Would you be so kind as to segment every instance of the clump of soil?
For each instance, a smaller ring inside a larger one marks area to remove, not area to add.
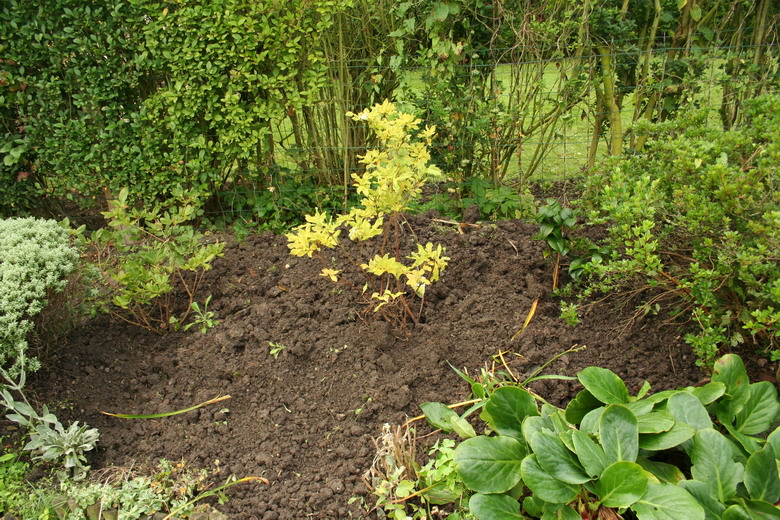
[[[408,218],[420,242],[443,243],[451,260],[439,283],[428,290],[423,322],[403,335],[383,322],[365,320],[354,293],[319,276],[321,267],[314,259],[290,257],[284,237],[268,234],[250,236],[241,242],[231,241],[207,278],[201,294],[213,296],[210,309],[217,312],[221,324],[203,336],[193,330],[159,336],[101,316],[76,330],[60,344],[61,359],[51,371],[37,375],[35,386],[42,400],[73,403],[73,415],[101,430],[101,445],[92,459],[94,467],[181,458],[198,467],[220,466],[222,475],[264,476],[271,484],[248,484],[230,489],[231,501],[220,509],[234,519],[368,518],[372,516],[348,498],[367,494],[360,475],[371,465],[374,449],[372,438],[380,434],[382,423],[399,423],[420,413],[417,404],[426,401],[453,402],[468,397],[468,388],[448,364],[476,373],[501,350],[513,373],[522,378],[558,353],[578,343],[588,348],[565,356],[550,367],[551,372],[570,375],[591,364],[606,367],[620,375],[635,392],[645,379],[657,390],[693,384],[703,378],[678,328],[650,315],[627,330],[624,317],[604,306],[598,307],[574,329],[559,319],[559,300],[551,295],[552,264],[543,257],[544,244],[530,239],[538,227],[515,220],[486,224],[465,234],[422,216]],[[233,399],[192,412],[160,420],[119,420],[98,412],[147,413],[173,411],[229,393]],[[543,381],[533,388],[551,402],[564,403],[579,390],[577,382]],[[512,341],[536,299],[540,300],[531,324]],[[269,342],[284,346],[276,359],[269,352]]]

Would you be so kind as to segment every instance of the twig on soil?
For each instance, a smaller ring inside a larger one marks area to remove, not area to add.
[[[464,234],[464,227],[472,227],[478,229],[482,226],[476,224],[464,223],[460,223],[456,221],[441,219],[434,218],[432,221],[445,224],[452,225],[456,226],[460,234]]]
[[[527,328],[534,316],[539,302],[537,297],[532,304],[531,308],[525,320],[523,325],[519,331],[513,335],[509,342],[514,341],[515,338]]]
[[[507,363],[503,355],[503,353],[499,348],[498,354],[503,366],[507,371],[510,376],[511,376],[513,380],[517,382],[518,380],[514,373],[512,372]]]
[[[150,419],[163,418],[192,411],[199,408],[229,399],[231,399],[231,395],[227,395],[215,398],[187,408],[170,412],[157,413],[153,414],[116,414],[98,410],[102,414],[114,417],[126,419]]]

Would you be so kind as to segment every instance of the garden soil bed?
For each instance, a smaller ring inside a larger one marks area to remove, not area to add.
[[[375,450],[372,439],[380,434],[383,423],[400,423],[420,413],[418,403],[429,401],[455,402],[468,397],[468,388],[449,365],[477,374],[500,350],[514,375],[525,377],[549,359],[573,345],[588,345],[585,350],[569,354],[552,364],[549,372],[572,375],[589,364],[610,368],[625,379],[634,392],[647,379],[656,390],[697,383],[703,377],[682,337],[681,328],[650,315],[626,329],[626,317],[605,306],[597,307],[575,328],[560,320],[559,299],[551,295],[552,263],[543,257],[543,244],[531,239],[538,226],[517,221],[497,222],[460,234],[455,226],[432,222],[429,215],[408,218],[419,240],[443,243],[451,260],[439,284],[428,289],[422,323],[400,335],[385,323],[362,318],[356,294],[319,276],[320,266],[314,259],[290,257],[284,236],[252,234],[239,243],[229,237],[225,253],[208,273],[200,294],[214,296],[210,306],[222,322],[205,335],[192,330],[159,336],[103,316],[80,327],[61,342],[56,368],[38,375],[33,384],[39,400],[70,404],[72,416],[101,429],[100,448],[90,457],[94,467],[151,463],[160,458],[183,459],[195,467],[222,468],[218,481],[230,475],[266,477],[270,484],[243,484],[230,489],[231,501],[219,508],[234,519],[371,518],[358,501],[348,504],[350,497],[363,496],[371,503],[361,478],[372,462]],[[121,420],[98,412],[155,413],[180,409],[228,393],[233,399],[188,413],[160,420]],[[576,382],[542,381],[533,388],[550,401],[563,404],[579,389]],[[536,300],[540,303],[528,327],[513,340]],[[275,359],[269,352],[269,342],[286,346]]]

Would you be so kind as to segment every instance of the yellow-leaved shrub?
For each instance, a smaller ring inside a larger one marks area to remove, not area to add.
[[[430,163],[429,147],[436,130],[432,127],[420,128],[422,122],[410,114],[399,112],[393,103],[386,101],[358,114],[347,113],[355,121],[365,121],[377,137],[379,146],[360,158],[366,169],[362,174],[352,174],[353,184],[361,201],[346,214],[334,216],[319,211],[305,217],[306,222],[292,230],[287,236],[291,255],[319,258],[323,264],[321,275],[335,282],[342,281],[358,289],[373,309],[392,323],[403,324],[409,319],[416,323],[420,313],[412,311],[408,297],[424,299],[426,287],[439,279],[449,260],[440,244],[417,244],[416,251],[406,254],[401,251],[400,238],[404,212],[408,210],[411,202],[420,196],[426,181],[440,175],[439,169]],[[342,260],[360,268],[365,278],[365,284],[355,284],[343,276],[344,270],[338,268],[339,259],[326,260],[323,255],[323,249],[338,249],[342,254]],[[358,258],[341,243],[342,231],[352,242],[366,242],[374,238],[373,257]]]

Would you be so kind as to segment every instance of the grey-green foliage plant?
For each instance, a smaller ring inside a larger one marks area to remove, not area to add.
[[[71,478],[79,480],[84,478],[89,468],[86,464],[86,452],[94,449],[99,439],[98,430],[76,421],[66,428],[52,412],[44,405],[40,414],[35,410],[26,397],[23,390],[26,380],[24,353],[19,355],[20,365],[18,378],[14,379],[8,371],[0,369],[0,373],[5,381],[0,386],[0,405],[8,410],[7,419],[27,429],[29,433],[29,441],[23,449],[31,452],[34,460],[63,464],[64,470],[61,474],[62,479]],[[20,395],[21,401],[13,398],[12,391]]]
[[[0,368],[6,367],[15,375],[20,368],[18,354],[27,352],[29,337],[35,327],[34,318],[43,311],[49,298],[65,289],[68,277],[74,270],[78,261],[78,252],[70,243],[70,232],[67,227],[54,221],[29,218],[11,218],[0,220]],[[35,370],[40,365],[34,358],[28,361],[28,370]]]
[[[716,361],[710,383],[647,395],[651,387],[646,382],[635,396],[630,394],[624,382],[613,371],[589,366],[577,375],[584,388],[563,410],[545,403],[539,406],[539,397],[518,386],[500,386],[480,403],[486,433],[470,437],[459,444],[452,455],[460,478],[469,492],[457,498],[460,502],[468,495],[468,513],[480,520],[516,520],[520,518],[565,519],[577,520],[627,517],[642,520],[723,520],[780,518],[780,477],[777,469],[780,462],[780,402],[774,385],[765,381],[751,384],[741,359],[732,353]],[[441,406],[428,404],[424,411],[432,425],[440,422]]]

